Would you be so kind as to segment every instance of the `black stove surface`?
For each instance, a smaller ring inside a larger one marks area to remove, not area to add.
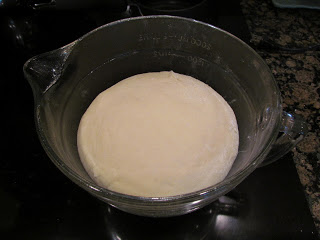
[[[4,123],[3,134],[5,143],[2,147],[4,151],[0,160],[0,239],[112,239],[116,240],[133,239],[316,239],[317,233],[295,168],[290,154],[273,164],[258,169],[230,193],[208,206],[193,213],[178,217],[157,219],[140,217],[125,213],[97,200],[72,182],[59,171],[49,159],[40,145],[34,125],[33,106],[33,98],[30,86],[23,77],[22,66],[27,59],[40,53],[58,48],[76,39],[91,30],[106,23],[123,18],[145,14],[154,14],[159,12],[146,7],[138,7],[133,3],[130,9],[126,7],[120,10],[94,9],[71,11],[53,9],[36,11],[20,8],[0,9],[1,52],[0,77],[2,85],[1,93]],[[238,1],[230,1],[220,4],[204,1],[205,7],[201,6],[200,10],[202,14],[191,12],[186,16],[210,23],[230,32],[248,43],[250,36]],[[182,15],[186,12],[175,12],[174,15]]]

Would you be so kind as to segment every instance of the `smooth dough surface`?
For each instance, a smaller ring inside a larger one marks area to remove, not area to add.
[[[114,191],[130,195],[149,197],[158,197],[178,195],[193,192],[213,185],[223,180],[228,173],[237,155],[239,140],[236,118],[231,108],[223,98],[209,86],[202,82],[189,76],[167,71],[163,72],[146,73],[133,76],[121,81],[98,95],[89,107],[81,119],[78,131],[78,149],[81,160],[87,172],[98,185]]]

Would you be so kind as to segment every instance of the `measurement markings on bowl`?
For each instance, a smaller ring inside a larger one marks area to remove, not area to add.
[[[160,40],[171,41],[176,41],[180,43],[188,43],[191,45],[197,46],[202,48],[206,50],[211,50],[212,48],[210,44],[198,38],[192,36],[173,34],[168,34],[162,35],[155,33],[147,33],[145,34],[140,34],[138,38],[138,41],[141,42],[148,41],[152,41],[156,43],[159,43]]]
[[[201,66],[205,66],[206,62],[205,60],[199,57],[190,55],[184,55],[177,53],[173,53],[169,51],[165,50],[158,50],[153,52],[153,57],[157,58],[158,57],[176,57],[183,58],[195,65]]]
[[[206,43],[206,42],[199,39],[193,37],[189,37],[185,35],[184,36],[180,36],[178,37],[178,41],[181,42],[189,43],[193,45],[195,45],[204,49],[209,50],[211,49],[211,45],[208,43]]]

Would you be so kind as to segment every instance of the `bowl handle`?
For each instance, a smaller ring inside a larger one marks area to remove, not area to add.
[[[64,69],[65,63],[76,42],[76,41],[61,48],[45,53],[41,54],[30,59],[24,64],[23,69],[25,78],[27,79],[32,88],[35,99],[45,93],[59,78]]]
[[[265,160],[258,167],[269,165],[268,164],[272,163],[277,160],[283,156],[295,147],[304,137],[308,131],[308,127],[306,123],[301,116],[295,114],[291,114],[283,111],[282,116],[280,130],[281,135],[275,142],[272,146],[270,151],[265,158]]]

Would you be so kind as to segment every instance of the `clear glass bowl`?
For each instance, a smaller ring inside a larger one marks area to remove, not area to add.
[[[185,214],[207,205],[234,188],[267,158],[267,162],[274,161],[292,148],[302,137],[306,125],[292,115],[282,112],[280,94],[269,68],[256,52],[236,37],[222,30],[207,24],[190,19],[168,16],[150,16],[122,20],[102,26],[64,47],[35,57],[25,63],[24,72],[33,89],[35,104],[35,117],[38,134],[45,151],[57,167],[70,179],[96,197],[124,211],[138,215],[159,217]],[[208,84],[223,96],[234,110],[238,122],[240,138],[239,153],[226,179],[220,183],[199,191],[183,195],[157,198],[136,197],[118,193],[102,188],[93,182],[84,169],[79,158],[76,141],[78,125],[83,114],[91,102],[99,93],[123,79],[136,74],[165,70],[170,70],[192,76]],[[283,135],[277,140],[279,131],[284,131]]]

